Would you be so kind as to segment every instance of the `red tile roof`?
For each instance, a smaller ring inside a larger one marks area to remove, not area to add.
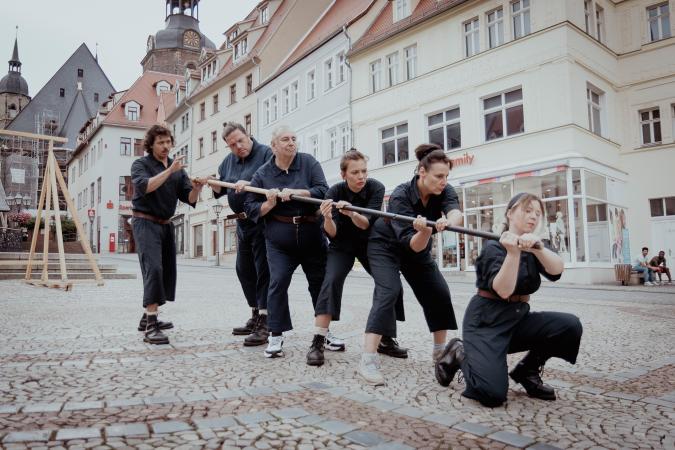
[[[385,40],[386,39],[440,14],[469,0],[420,0],[417,6],[410,16],[393,23],[392,2],[388,2],[370,28],[364,34],[353,46],[349,54],[354,54]]]

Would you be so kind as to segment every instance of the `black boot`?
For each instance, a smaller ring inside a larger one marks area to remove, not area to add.
[[[396,358],[408,358],[408,349],[400,347],[398,343],[394,338],[387,336],[382,336],[380,343],[377,348],[377,352],[383,354]]]
[[[167,336],[163,334],[159,328],[157,317],[156,315],[148,315],[147,318],[147,324],[145,332],[144,341],[151,344],[169,344],[169,340]]]
[[[263,345],[268,343],[269,331],[267,325],[267,314],[259,314],[256,319],[255,325],[254,325],[252,333],[247,336],[244,340],[244,346],[256,346]]]
[[[523,386],[530,397],[546,400],[556,400],[555,390],[550,386],[544,383],[541,378],[541,374],[544,365],[547,359],[538,355],[534,354],[530,351],[516,366],[509,374],[512,379]]]
[[[232,335],[248,335],[252,333],[254,329],[257,318],[259,315],[259,311],[257,308],[252,310],[252,317],[248,319],[245,325],[241,327],[237,327],[233,328]]]
[[[144,313],[139,323],[138,330],[139,331],[146,331],[147,325],[147,314]],[[175,326],[170,322],[165,322],[157,320],[158,325],[160,330],[169,329],[171,329]]]
[[[321,335],[315,334],[307,356],[307,364],[311,366],[320,366],[324,364],[324,351],[325,337]]]
[[[435,364],[435,376],[437,380],[442,386],[447,387],[452,382],[464,359],[464,349],[462,341],[458,338],[454,338],[449,341]]]

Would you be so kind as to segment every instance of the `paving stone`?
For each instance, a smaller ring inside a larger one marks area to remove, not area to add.
[[[347,394],[342,397],[361,403],[367,403],[371,402],[375,400],[375,398],[369,395],[362,393],[356,392],[352,392],[354,393]]]
[[[351,392],[351,390],[345,387],[331,387],[333,388],[329,388],[323,389],[323,391],[330,394],[334,396],[342,396],[347,393]]]
[[[308,416],[311,414],[305,410],[301,408],[293,407],[271,411],[270,413],[274,416],[280,419],[296,419],[302,417]]]
[[[368,405],[369,407],[373,407],[381,411],[390,411],[398,408],[402,406],[402,405],[392,402],[384,400],[374,400],[376,401],[369,402]]]
[[[570,388],[575,385],[574,384],[563,380],[556,379],[552,379],[550,380],[546,380],[545,383],[550,385],[554,387],[563,388]]]
[[[635,401],[640,399],[642,397],[639,395],[626,393],[622,392],[613,391],[611,392],[607,392],[603,395],[616,398],[627,400]]]
[[[322,422],[326,420],[324,417],[317,415],[308,415],[310,416],[306,416],[298,418],[297,421],[305,425],[314,425],[318,423]]]
[[[360,428],[358,426],[344,422],[336,420],[328,420],[323,422],[317,423],[316,426],[330,433],[337,435],[341,435]]]
[[[107,437],[118,437],[137,436],[141,436],[148,437],[149,433],[147,425],[144,423],[131,423],[129,424],[117,424],[109,426],[105,428],[105,432]]]
[[[4,405],[0,405],[0,414],[14,414],[18,412],[20,408],[20,405],[12,404],[2,404]]]
[[[253,424],[275,420],[275,418],[269,414],[265,412],[254,412],[252,413],[242,414],[235,417],[238,422],[244,425],[248,425]]]
[[[538,443],[531,446],[527,447],[528,450],[561,450],[560,448],[549,444],[542,443]]]
[[[144,403],[143,399],[139,398],[132,398],[128,399],[120,399],[106,400],[106,406],[110,408],[117,407],[121,408],[140,405],[143,405]]]
[[[124,364],[140,362],[144,362],[146,359],[143,357],[124,357],[120,358],[120,363]]]
[[[639,400],[643,402],[650,404],[667,407],[671,408],[675,408],[675,402],[668,401],[660,398],[648,397],[646,397]]]
[[[429,421],[450,427],[463,421],[459,418],[449,414],[440,414],[436,413],[436,414],[427,415],[422,418],[424,420]]]
[[[101,409],[105,406],[103,401],[91,401],[89,402],[65,402],[63,409],[65,411],[84,410],[91,409]]]
[[[97,428],[66,428],[58,430],[56,435],[55,440],[62,440],[66,441],[80,439],[84,439],[97,438],[101,437],[100,430]]]
[[[205,419],[192,419],[193,423],[197,426],[198,429],[214,429],[229,428],[237,425],[237,423],[232,416],[227,416],[225,417],[221,417]]]
[[[6,444],[8,443],[27,442],[48,442],[52,432],[51,430],[40,430],[38,431],[17,431],[8,433],[3,439],[2,442]]]
[[[467,422],[463,422],[453,426],[453,428],[463,432],[469,433],[478,436],[484,437],[489,434],[494,432],[494,430],[486,426],[477,423]]]
[[[498,431],[500,432],[493,433],[487,436],[489,438],[506,444],[515,447],[520,448],[524,448],[531,444],[535,443],[535,440],[527,436],[506,431]]]
[[[362,431],[352,431],[343,435],[343,437],[359,445],[366,447],[371,447],[385,442],[385,439],[375,433]]]
[[[237,389],[234,389],[230,390],[223,390],[212,393],[214,397],[219,400],[227,399],[236,398],[249,395],[242,390]]]
[[[318,382],[310,382],[308,383],[302,383],[302,386],[309,389],[316,389],[320,390],[327,389],[333,387],[333,386],[324,383]]]
[[[192,430],[192,427],[188,424],[184,422],[180,421],[167,421],[163,422],[157,422],[150,424],[152,429],[153,433],[157,434],[164,433],[174,433],[184,431]]]
[[[154,396],[152,397],[147,397],[143,399],[144,403],[147,405],[161,404],[170,403],[177,403],[182,402],[180,398],[176,396]]]
[[[183,395],[179,395],[180,399],[186,402],[211,401],[215,399],[214,394],[206,393],[200,393],[196,392],[192,393]]]
[[[410,417],[415,418],[420,418],[428,414],[427,412],[421,409],[415,407],[409,406],[404,406],[399,408],[392,410],[392,412]]]
[[[273,395],[277,393],[273,388],[264,386],[260,386],[262,387],[253,387],[245,388],[242,390],[248,394],[248,395],[253,396],[258,396]]]
[[[581,386],[576,386],[575,389],[579,390],[579,391],[591,394],[595,394],[598,395],[604,393],[605,391],[604,389],[600,388],[590,385],[579,385]]]
[[[370,450],[414,450],[414,447],[412,447],[400,442],[387,442],[371,447],[370,446]]]
[[[23,407],[22,412],[25,413],[34,413],[55,412],[59,412],[62,407],[62,403],[37,403],[33,404],[28,404]]]
[[[199,358],[206,358],[221,357],[223,356],[219,353],[221,352],[201,352],[199,353],[195,353],[195,356]]]
[[[275,390],[281,393],[287,393],[299,391],[306,389],[304,387],[297,384],[281,384],[273,387]]]
[[[104,358],[96,358],[92,360],[93,365],[94,364],[116,364],[118,361],[116,359]]]

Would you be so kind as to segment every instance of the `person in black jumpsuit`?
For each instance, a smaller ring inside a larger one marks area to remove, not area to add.
[[[220,164],[218,171],[220,181],[236,184],[235,190],[212,185],[214,197],[218,198],[226,194],[229,206],[234,214],[226,217],[237,219],[237,247],[236,272],[248,304],[252,311],[252,316],[243,327],[233,328],[233,335],[248,335],[244,340],[244,346],[253,346],[266,344],[268,339],[267,322],[267,298],[269,282],[269,274],[264,235],[264,225],[262,221],[257,223],[247,219],[244,209],[245,194],[243,188],[249,184],[254,173],[263,165],[272,158],[271,148],[256,141],[249,136],[241,124],[231,122],[225,124],[222,136],[231,151]]]
[[[506,401],[509,376],[524,387],[529,396],[546,400],[556,400],[555,391],[541,380],[540,370],[549,358],[558,357],[574,364],[578,354],[583,327],[578,318],[571,314],[556,312],[530,312],[529,297],[539,289],[542,275],[552,281],[559,280],[565,264],[558,255],[542,245],[539,237],[534,232],[544,210],[541,200],[536,195],[521,193],[512,198],[507,207],[507,231],[502,234],[500,241],[487,241],[479,257],[476,266],[478,292],[469,303],[463,320],[463,341],[456,339],[450,341],[436,365],[438,383],[448,386],[458,369],[462,370],[466,385],[463,395],[489,407],[497,407]],[[507,353],[530,351],[507,375]]]
[[[385,189],[383,183],[368,177],[366,157],[356,149],[351,149],[344,154],[340,163],[341,175],[345,181],[333,185],[328,191],[320,209],[324,217],[323,229],[330,241],[328,249],[326,271],[315,309],[315,334],[307,356],[307,365],[320,366],[324,364],[324,348],[333,351],[344,351],[345,346],[334,346],[328,328],[332,320],[340,320],[342,294],[345,281],[357,258],[366,271],[370,274],[370,266],[367,259],[367,243],[370,227],[377,218],[342,209],[345,206],[351,205],[381,211]],[[407,358],[407,350],[398,346],[397,340],[384,335],[377,352],[400,358]],[[396,320],[404,320],[402,294],[396,304]]]
[[[196,179],[192,182],[183,168],[183,155],[173,160],[167,156],[174,143],[173,137],[167,128],[155,124],[146,134],[144,141],[144,147],[148,155],[134,161],[131,168],[131,177],[134,188],[132,200],[132,226],[142,273],[144,290],[143,303],[145,310],[140,322],[138,329],[145,332],[144,341],[153,344],[169,344],[169,339],[160,329],[174,328],[172,322],[162,322],[157,319],[158,307],[169,301],[174,301],[176,286],[176,252],[174,238],[174,227],[169,219],[174,215],[178,200],[194,207],[206,180]]]
[[[283,332],[293,329],[288,301],[288,288],[295,270],[300,264],[307,278],[313,307],[316,303],[324,276],[326,261],[326,240],[320,229],[318,206],[289,199],[291,195],[323,199],[328,188],[321,165],[310,154],[297,152],[295,132],[283,126],[275,130],[272,137],[273,158],[256,172],[251,181],[251,186],[268,189],[267,199],[258,194],[247,193],[245,208],[248,217],[255,222],[265,221],[265,238],[270,276],[268,295],[268,327],[271,334],[265,353],[266,358],[283,356]]]
[[[358,370],[365,381],[374,385],[384,384],[384,379],[379,370],[376,350],[382,335],[396,337],[396,320],[395,305],[402,289],[400,273],[406,278],[423,309],[428,326],[433,335],[433,345],[432,357],[436,358],[443,350],[448,329],[457,329],[448,286],[431,254],[432,234],[445,228],[448,224],[458,226],[463,220],[456,192],[446,181],[452,164],[440,147],[434,144],[423,144],[416,148],[415,153],[419,161],[417,173],[410,182],[399,185],[390,196],[388,212],[415,217],[413,224],[400,221],[387,221],[381,218],[376,221],[370,235],[368,245],[368,258],[375,283],[372,307],[367,321],[364,350]],[[426,219],[437,221],[436,229],[426,226]]]

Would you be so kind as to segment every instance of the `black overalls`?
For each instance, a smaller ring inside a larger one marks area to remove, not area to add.
[[[380,218],[375,223],[371,232],[368,245],[368,258],[375,283],[372,307],[367,321],[366,332],[386,336],[396,337],[396,321],[395,304],[402,292],[401,273],[410,285],[423,310],[428,327],[431,332],[443,330],[458,329],[451,301],[450,292],[447,284],[431,255],[432,237],[425,249],[418,253],[414,252],[409,245],[411,239],[416,232],[410,222],[390,221]],[[390,196],[388,212],[415,217],[420,214],[430,220],[436,220],[454,209],[460,209],[457,194],[449,184],[440,195],[431,195],[426,206],[422,203],[417,186],[417,175],[412,180],[397,187]]]
[[[261,309],[267,309],[267,298],[269,283],[269,275],[264,234],[264,225],[262,221],[257,223],[245,218],[244,206],[245,192],[237,194],[234,189],[221,188],[221,193],[214,192],[214,197],[218,198],[227,194],[229,207],[234,213],[243,216],[237,219],[237,247],[236,272],[249,307]],[[243,160],[231,152],[223,161],[218,170],[220,181],[235,183],[240,180],[250,181],[256,171],[272,158],[271,148],[254,140],[250,154]]]
[[[142,273],[144,288],[143,307],[153,304],[163,305],[167,301],[174,301],[176,286],[176,251],[174,239],[174,227],[172,223],[163,224],[145,218],[133,217],[132,226]],[[149,179],[164,171],[172,164],[173,160],[169,158],[166,166],[149,154],[134,161],[131,168],[131,176],[134,189],[132,200],[132,210],[152,216],[165,222],[174,215],[178,200],[195,207],[195,203],[189,203],[189,195],[192,190],[192,184],[185,170],[173,173],[159,188],[150,193],[146,193]]]
[[[330,242],[328,248],[326,270],[325,274],[315,309],[315,315],[330,314],[334,322],[340,320],[342,294],[345,281],[353,265],[356,258],[366,270],[371,275],[370,265],[367,258],[367,247],[370,230],[378,217],[369,217],[370,227],[365,230],[358,228],[353,222],[351,218],[339,212],[337,208],[333,208],[332,215],[336,230],[335,237],[329,238]],[[381,211],[385,189],[383,184],[373,179],[367,179],[365,184],[361,191],[357,193],[350,190],[346,182],[337,183],[331,187],[326,195],[326,199],[331,199],[335,201],[346,201],[355,206]],[[401,295],[396,303],[396,320],[404,321],[404,315],[401,291]]]
[[[268,327],[272,334],[292,330],[292,325],[288,300],[288,288],[295,269],[301,265],[307,279],[313,306],[315,306],[325,272],[326,258],[326,240],[321,230],[317,205],[295,201],[282,202],[278,200],[276,206],[263,217],[265,222],[265,238],[270,277],[267,308],[268,312]],[[288,170],[282,170],[277,166],[275,156],[257,171],[251,181],[251,186],[268,189],[277,188],[304,189],[310,191],[312,198],[323,199],[328,188],[323,171],[320,165],[311,155],[298,152]],[[255,222],[260,222],[260,208],[265,199],[263,195],[248,193],[246,197],[245,208],[248,217]]]
[[[571,314],[555,312],[530,312],[530,303],[512,302],[475,295],[468,305],[463,322],[464,360],[461,367],[466,385],[463,395],[476,400],[489,407],[499,406],[506,400],[508,387],[507,354],[529,350],[537,354],[542,361],[555,356],[574,364],[578,353],[583,328],[578,318]],[[501,268],[507,253],[506,249],[496,241],[487,241],[476,263],[477,287],[497,295],[492,288],[493,281]],[[552,281],[558,280],[561,275],[549,275],[533,253],[522,252],[514,295],[529,295],[537,291],[541,283],[540,274]]]

